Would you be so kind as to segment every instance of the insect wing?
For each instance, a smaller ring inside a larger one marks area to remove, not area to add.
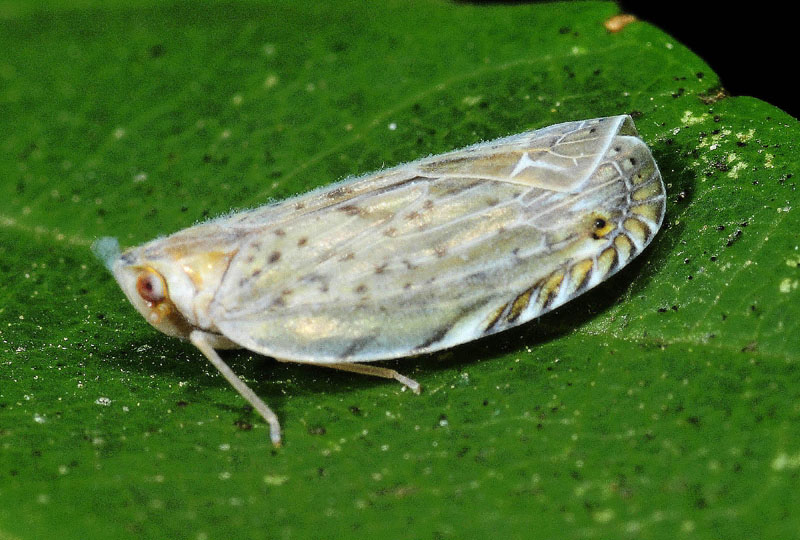
[[[661,176],[647,146],[640,140],[629,116],[622,116],[556,125],[414,162],[370,176],[362,177],[230,219],[248,230],[208,311],[220,333],[245,348],[282,359],[320,363],[380,360],[442,349],[515,326],[551,310],[614,274],[648,244],[662,222],[665,195]]]

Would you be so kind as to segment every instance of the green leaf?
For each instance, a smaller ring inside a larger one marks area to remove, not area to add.
[[[596,538],[789,538],[797,532],[800,497],[800,229],[796,188],[798,121],[757,99],[726,96],[716,75],[701,60],[658,29],[639,21],[611,34],[603,23],[618,11],[612,3],[588,2],[530,5],[477,5],[434,2],[150,2],[139,5],[86,1],[70,10],[55,2],[20,3],[0,2],[0,426],[0,538],[212,538],[316,537],[443,538],[485,537]],[[285,431],[285,447],[273,451],[265,427],[192,346],[156,333],[132,308],[88,247],[96,236],[114,235],[131,246],[227,211],[250,207],[402,161],[557,122],[631,112],[662,169],[669,195],[665,226],[645,253],[613,279],[556,312],[523,327],[437,355],[388,363],[423,384],[422,396],[402,392],[399,384],[306,366],[286,365],[244,351],[223,356],[278,413]]]

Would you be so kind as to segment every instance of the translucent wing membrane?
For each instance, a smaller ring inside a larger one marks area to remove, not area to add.
[[[592,287],[620,269],[647,245],[663,221],[665,195],[662,180],[651,154],[627,115],[556,125],[414,162],[208,224],[238,230],[224,276],[207,307],[212,328],[240,346],[283,359],[321,363],[358,362],[405,356],[445,348],[518,325],[551,310]]]

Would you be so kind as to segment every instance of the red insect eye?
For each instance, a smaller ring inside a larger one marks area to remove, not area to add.
[[[166,285],[160,275],[152,271],[148,270],[140,274],[137,280],[137,291],[142,298],[148,302],[156,304],[162,302],[166,297]]]

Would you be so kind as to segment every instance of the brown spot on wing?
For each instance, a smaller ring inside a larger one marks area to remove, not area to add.
[[[378,337],[376,336],[366,336],[366,337],[355,339],[342,351],[341,356],[342,359],[347,359],[365,348],[373,341]]]
[[[340,186],[330,191],[325,195],[330,199],[345,198],[353,192],[352,188],[345,186]]]
[[[352,205],[347,205],[339,207],[338,210],[352,216],[360,215],[364,212],[360,207],[350,204]]]

